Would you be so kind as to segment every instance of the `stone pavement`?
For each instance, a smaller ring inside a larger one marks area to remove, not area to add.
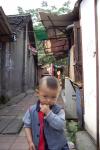
[[[22,130],[20,134],[16,135],[17,134],[13,135],[0,135],[0,150],[28,150],[28,146],[25,135],[24,131]]]
[[[31,105],[35,103],[37,99],[35,95],[32,94],[34,93],[29,93],[23,97],[21,96],[17,96],[17,98],[15,98],[2,107],[0,109],[0,133],[1,131],[0,138],[0,150],[28,150],[28,146],[25,135],[24,130],[22,128],[23,124],[22,123],[22,118],[24,114],[26,111],[30,106]],[[20,98],[20,102],[19,100]]]
[[[18,97],[16,99],[16,97],[12,100],[7,103],[4,107],[0,109],[0,134],[15,134],[19,133],[19,132],[21,129],[23,124],[22,123],[22,118],[24,114],[25,113],[27,108],[35,102],[35,101],[32,94],[29,94],[22,98],[22,93],[21,96],[16,96]],[[21,100],[20,98],[21,97]]]

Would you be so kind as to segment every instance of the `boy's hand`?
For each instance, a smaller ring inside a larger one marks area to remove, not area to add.
[[[36,146],[32,143],[30,143],[29,146],[29,150],[36,150],[35,147]]]
[[[43,113],[47,115],[51,110],[50,111],[49,105],[40,105],[40,109]]]

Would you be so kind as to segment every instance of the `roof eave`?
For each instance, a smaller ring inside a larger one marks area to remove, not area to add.
[[[3,27],[6,33],[6,34],[10,35],[8,34],[12,34],[12,31],[9,23],[8,22],[7,18],[1,6],[0,8],[0,13],[2,17],[3,22],[3,24],[1,20],[1,22],[3,25]]]

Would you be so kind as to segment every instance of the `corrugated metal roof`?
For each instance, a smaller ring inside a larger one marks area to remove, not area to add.
[[[41,18],[41,20],[44,26],[45,27],[48,34],[48,38],[50,39],[54,38],[65,37],[66,35],[65,36],[66,31],[66,27],[71,24],[74,22],[72,21],[75,21],[79,19],[79,9],[76,7],[73,11],[67,14],[61,15],[57,15],[53,13],[52,14],[50,13],[41,12],[39,13]]]
[[[66,57],[67,53],[67,49],[69,48],[68,41],[66,35],[66,27],[72,24],[76,21],[79,20],[79,5],[75,5],[75,7],[72,12],[68,13],[69,14],[59,15],[48,13],[40,12],[40,14],[41,20],[46,30],[48,35],[48,39],[50,40],[51,46],[49,43],[49,47],[47,46],[45,50],[46,54],[48,51],[49,53],[53,52],[54,56],[57,58]]]

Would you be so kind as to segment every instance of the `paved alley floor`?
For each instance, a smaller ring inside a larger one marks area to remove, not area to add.
[[[32,95],[34,94],[27,94],[29,95],[25,96],[19,101],[19,99],[16,99],[11,102],[7,102],[9,103],[7,104],[0,109],[0,134],[1,132],[0,137],[0,150],[28,150],[28,146],[25,135],[24,130],[25,129],[22,129],[23,124],[22,123],[22,118],[27,109],[31,106],[30,105],[34,104],[36,101],[37,100],[35,96]]]
[[[0,150],[28,150],[28,146],[25,135],[24,131],[23,130],[19,133],[21,134],[15,135],[1,135],[0,133]]]

